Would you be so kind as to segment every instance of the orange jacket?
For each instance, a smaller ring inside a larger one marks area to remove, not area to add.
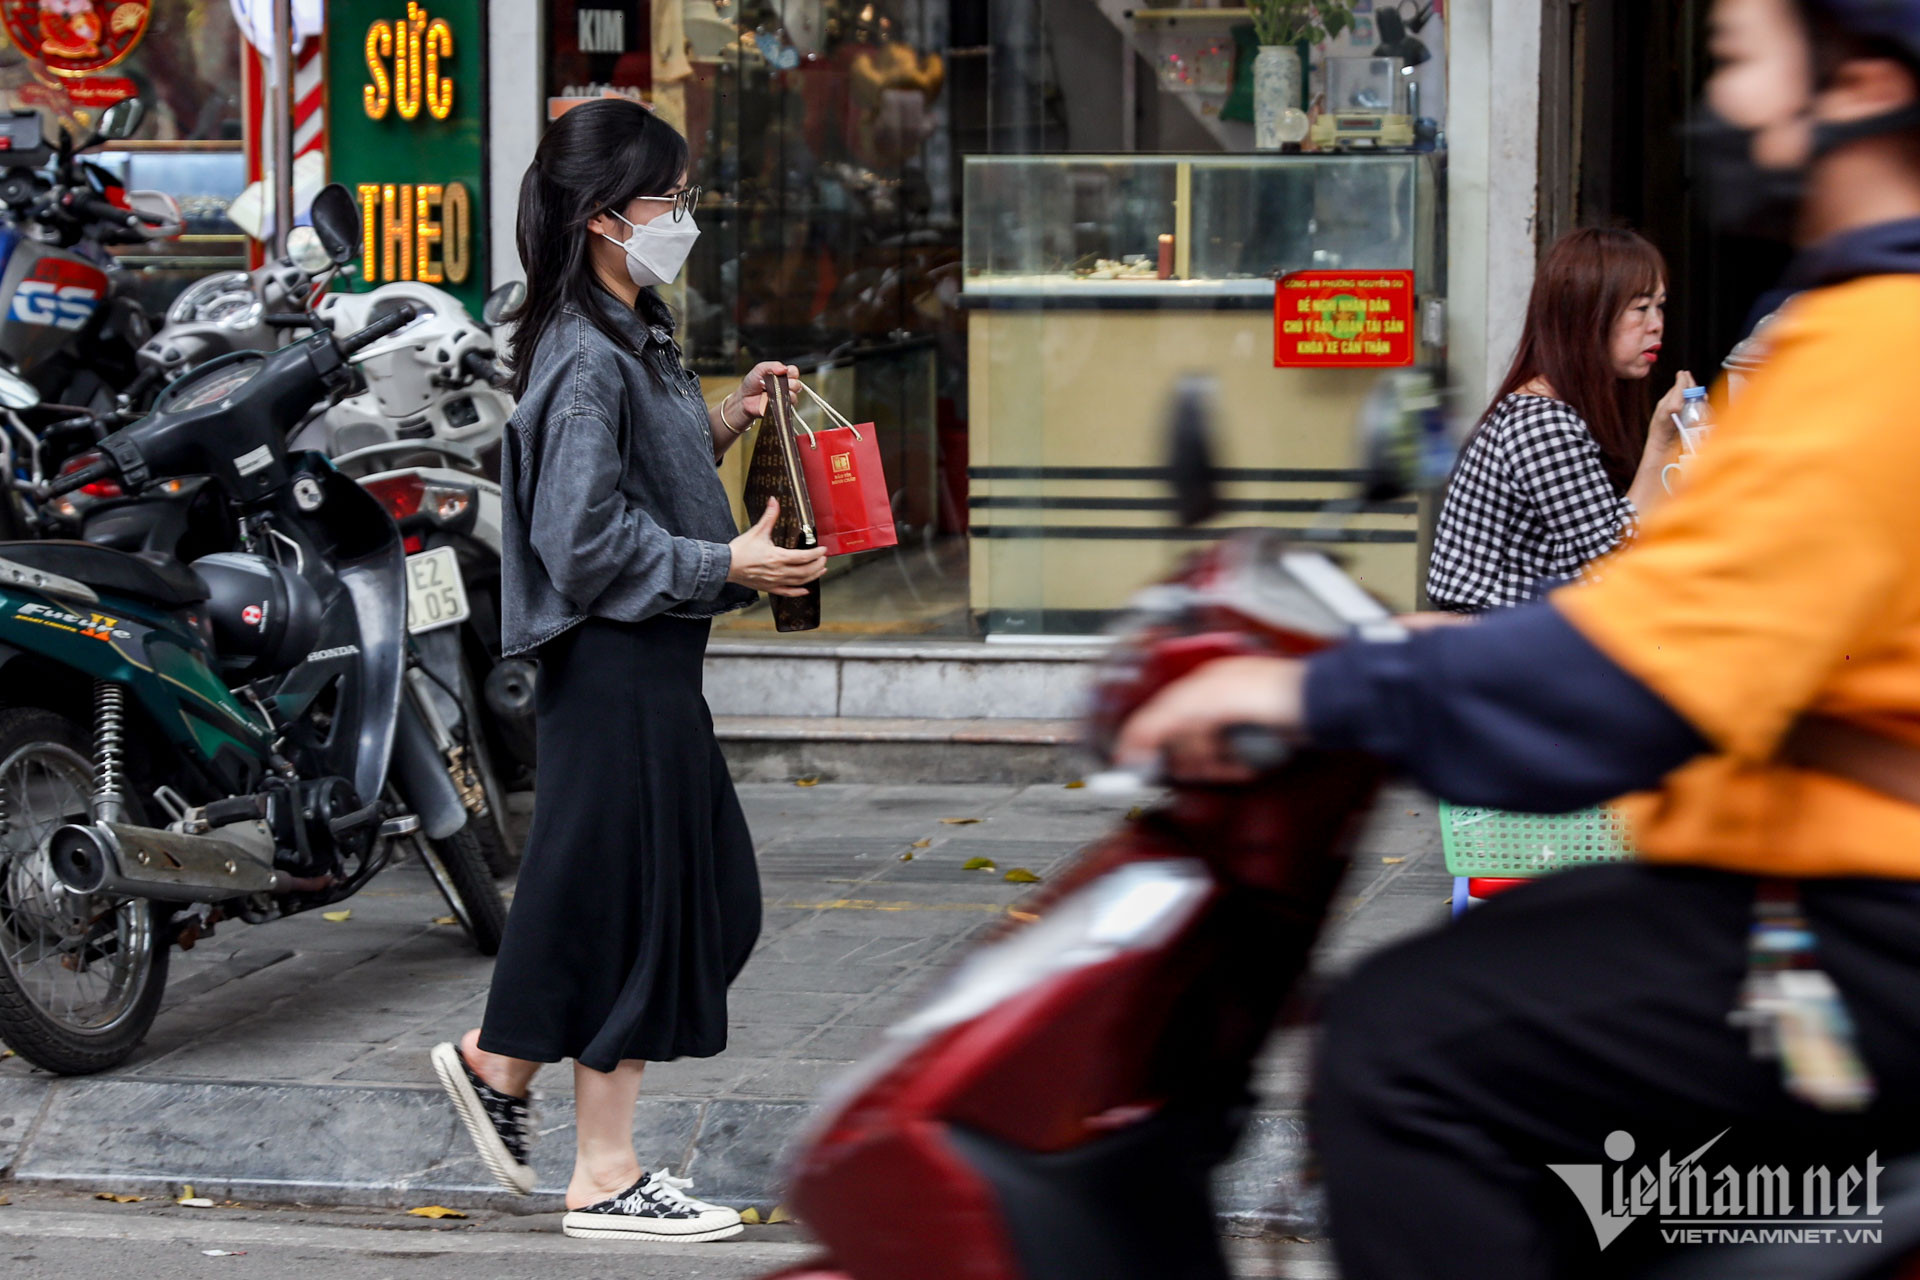
[[[1671,774],[1658,791],[1622,802],[1645,858],[1795,876],[1867,875],[1920,878],[1920,809],[1838,778],[1785,766],[1775,759],[1789,725],[1807,711],[1844,719],[1920,746],[1920,276],[1876,276],[1800,295],[1767,331],[1772,350],[1736,402],[1722,407],[1717,428],[1675,498],[1650,514],[1635,544],[1599,566],[1593,579],[1554,593],[1553,605],[1613,661],[1650,687],[1713,744],[1715,752]]]

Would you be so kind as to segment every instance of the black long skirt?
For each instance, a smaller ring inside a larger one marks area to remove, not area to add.
[[[543,647],[536,708],[539,782],[532,824],[478,1043],[486,1051],[544,1063],[570,1058],[604,1073],[626,1058],[657,1061],[718,1055],[727,1045],[727,990],[749,957],[761,927],[760,889],[751,838],[713,728],[701,687],[708,621],[658,617],[636,624],[589,619]]]

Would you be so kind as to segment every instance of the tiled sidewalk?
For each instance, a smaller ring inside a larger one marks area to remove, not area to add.
[[[454,928],[432,923],[446,912],[420,868],[408,865],[377,879],[340,924],[313,915],[256,928],[232,924],[176,960],[167,1003],[143,1052],[119,1070],[92,1079],[55,1081],[13,1058],[0,1062],[0,1161],[18,1179],[123,1191],[191,1182],[202,1194],[309,1204],[508,1203],[488,1182],[434,1085],[425,1050],[478,1021],[491,968]],[[845,1066],[1025,890],[1001,878],[1016,866],[1046,877],[1134,804],[1057,786],[904,787],[761,784],[741,788],[761,858],[767,916],[760,949],[732,993],[733,1042],[723,1056],[653,1066],[637,1124],[644,1158],[690,1169],[703,1196],[770,1206],[778,1197],[779,1155],[821,1085]],[[1339,969],[1364,950],[1444,917],[1447,888],[1429,804],[1409,793],[1392,793],[1379,809],[1323,953],[1323,968]],[[1267,1106],[1222,1186],[1224,1207],[1249,1225],[1311,1230],[1318,1210],[1297,1181],[1302,1138],[1294,1108],[1306,1054],[1304,1032],[1283,1033],[1260,1073]],[[570,1071],[556,1067],[541,1080],[540,1194],[520,1207],[550,1208],[571,1164]],[[976,855],[993,859],[996,873],[962,869]]]

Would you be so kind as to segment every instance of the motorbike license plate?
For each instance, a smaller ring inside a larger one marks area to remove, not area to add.
[[[470,615],[470,608],[462,580],[456,551],[450,545],[407,556],[408,584],[408,631],[417,634],[464,621]]]

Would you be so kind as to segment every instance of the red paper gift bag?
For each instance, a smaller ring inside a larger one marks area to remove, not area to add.
[[[873,423],[855,426],[803,383],[802,387],[835,425],[814,431],[801,424],[795,440],[814,514],[816,539],[833,556],[897,545],[890,492],[885,478]]]

